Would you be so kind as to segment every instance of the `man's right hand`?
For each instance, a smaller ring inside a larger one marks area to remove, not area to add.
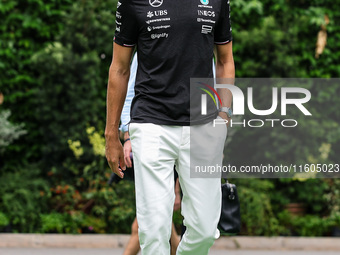
[[[123,179],[124,175],[123,170],[126,169],[122,144],[119,139],[118,130],[119,121],[123,106],[130,74],[130,62],[134,47],[125,47],[114,43],[114,48],[112,61],[109,70],[109,75],[107,93],[107,107],[105,134],[106,142],[106,152],[105,152],[108,163],[112,171]]]
[[[105,135],[106,139],[105,151],[107,160],[110,167],[112,171],[120,177],[122,178],[124,177],[124,173],[122,172],[126,170],[126,168],[124,160],[124,155],[123,148],[118,136]]]

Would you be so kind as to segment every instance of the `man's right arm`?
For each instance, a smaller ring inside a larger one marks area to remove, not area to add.
[[[114,47],[113,56],[109,71],[109,76],[107,92],[107,113],[105,133],[106,143],[106,157],[111,170],[123,179],[124,175],[123,170],[125,170],[124,155],[122,145],[119,139],[118,127],[119,127],[120,118],[126,94],[130,71],[130,62],[134,47],[125,47],[114,43]]]

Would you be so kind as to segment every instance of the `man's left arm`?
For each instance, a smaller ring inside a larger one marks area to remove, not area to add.
[[[216,73],[217,83],[228,84],[234,85],[235,75],[235,68],[232,50],[232,41],[226,44],[216,45]],[[220,107],[226,107],[231,108],[232,98],[232,94],[230,90],[225,88],[220,88],[216,90],[220,96],[222,103]],[[227,124],[229,126],[230,118],[227,113],[223,112],[219,112],[219,116],[228,121]]]

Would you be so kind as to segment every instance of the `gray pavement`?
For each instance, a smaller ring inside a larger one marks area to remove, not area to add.
[[[96,248],[98,249],[89,248],[85,249],[75,248],[0,248],[0,255],[63,255],[123,255],[123,248],[110,249]],[[339,255],[339,251],[304,251],[284,250],[280,251],[274,250],[265,250],[267,251],[259,250],[211,250],[210,255],[273,255],[334,255]]]
[[[48,248],[73,249],[77,248],[82,249],[119,249],[125,247],[130,237],[129,235],[115,234],[109,234],[105,235],[97,234],[75,235],[53,234],[0,234],[0,248],[41,248],[39,249]],[[339,255],[340,255],[340,237],[317,237],[313,238],[307,237],[261,237],[239,236],[228,237],[224,236],[216,240],[211,250],[221,251],[222,250],[228,251],[235,250],[235,251],[246,250],[257,251],[262,250],[266,250],[287,251],[285,250],[300,251],[306,250],[313,251],[337,251]],[[77,250],[72,251],[77,252]]]
[[[123,249],[126,245],[130,237],[129,235],[112,234],[104,235],[97,234],[81,235],[47,234],[0,234],[0,255],[97,255],[123,255]],[[340,237],[318,237],[314,238],[304,237],[261,237],[239,236],[228,237],[224,236],[216,240],[209,254],[210,255],[286,255],[340,255]]]

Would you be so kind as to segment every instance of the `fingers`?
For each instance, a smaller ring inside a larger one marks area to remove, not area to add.
[[[124,143],[124,160],[127,167],[131,168],[132,166],[132,162],[130,157],[130,153],[132,152],[131,142],[129,141],[128,141]]]
[[[122,170],[125,171],[126,169],[126,165],[124,159],[124,157],[120,157],[119,160],[119,168],[122,172]]]
[[[124,176],[123,170],[119,167],[119,164],[115,161],[110,161],[108,160],[109,165],[112,171],[116,174],[121,178],[125,177]]]
[[[124,146],[124,158],[126,166],[130,168],[132,167],[132,162],[130,156],[130,154],[132,150],[131,149],[131,145],[130,147],[126,146]]]
[[[123,170],[127,169],[126,168],[124,160],[124,155],[122,146],[119,140],[111,139],[109,138],[111,137],[107,137],[106,146],[106,156],[109,166],[113,172],[119,176],[121,178],[125,177],[124,176]]]
[[[131,168],[132,166],[132,162],[130,156],[125,154],[124,159],[125,163],[128,168]]]

